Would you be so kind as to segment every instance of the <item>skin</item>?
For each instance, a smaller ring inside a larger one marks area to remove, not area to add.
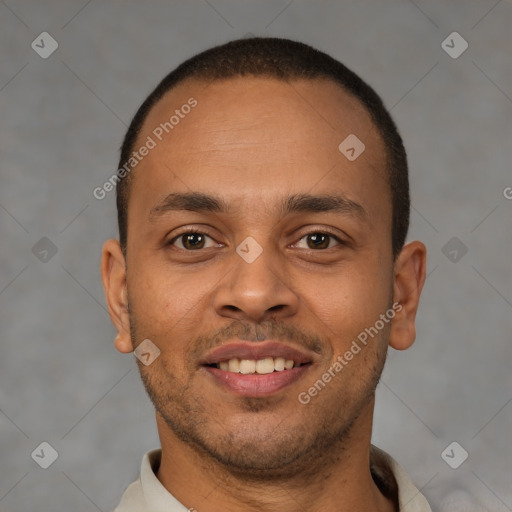
[[[394,260],[391,245],[391,199],[385,171],[385,148],[364,107],[333,83],[324,80],[283,82],[264,78],[246,77],[210,83],[189,80],[166,94],[149,113],[136,147],[192,95],[199,104],[144,158],[134,171],[128,213],[128,244],[125,258],[117,240],[108,240],[103,247],[102,276],[111,318],[119,333],[114,343],[120,352],[129,353],[146,337],[159,347],[161,354],[149,367],[138,363],[144,384],[155,405],[157,425],[162,446],[162,461],[156,477],[180,502],[201,512],[260,511],[394,511],[394,506],[375,486],[368,467],[375,389],[389,348],[406,349],[415,341],[415,317],[425,276],[426,248],[419,242],[410,242]],[[206,350],[240,338],[256,343],[263,335],[312,352],[314,361],[298,380],[272,396],[253,398],[237,396],[218,385],[199,363]],[[394,319],[305,406],[296,398],[314,384],[365,328],[373,325],[396,301],[403,306]],[[283,198],[296,194],[339,195],[359,204],[365,212],[293,212],[283,216],[278,208]],[[167,211],[150,217],[151,210],[168,194],[198,192],[219,197],[230,207],[226,212]],[[340,153],[337,145],[350,133],[355,133],[367,148],[353,163]],[[264,249],[255,261],[247,264],[234,249],[249,235]],[[182,230],[187,226],[209,236],[199,239],[200,249],[183,245]],[[341,239],[327,238],[324,245],[314,245],[314,233],[329,233]]]

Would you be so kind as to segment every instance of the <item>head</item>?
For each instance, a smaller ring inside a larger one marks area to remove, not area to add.
[[[118,331],[116,346],[122,352],[130,352],[146,339],[161,352],[148,366],[138,362],[142,378],[156,409],[159,428],[187,447],[241,474],[268,478],[311,468],[329,446],[361,438],[369,443],[374,394],[389,346],[399,349],[410,347],[415,337],[414,321],[425,274],[425,247],[417,241],[404,246],[409,220],[409,196],[406,154],[399,133],[378,95],[354,73],[329,56],[303,44],[286,40],[253,38],[229,43],[194,56],[165,77],[137,111],[123,143],[119,168],[125,170],[116,190],[120,241],[110,240],[104,246],[102,273],[111,317]],[[274,356],[276,382],[267,374],[241,376],[225,369],[228,361],[238,358],[266,360]],[[295,369],[277,371],[282,357],[296,361]],[[149,149],[139,158],[132,155],[144,146]]]

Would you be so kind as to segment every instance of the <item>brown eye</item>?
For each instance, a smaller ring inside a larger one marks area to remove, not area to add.
[[[334,241],[337,243],[334,245],[343,245],[343,242],[337,237],[332,234],[324,232],[313,232],[306,235],[301,238],[297,245],[302,248],[316,250],[328,249],[334,246],[331,242]],[[305,240],[305,246],[303,245]]]
[[[175,245],[177,248],[189,251],[199,250],[205,248],[209,238],[213,243],[213,239],[207,235],[203,233],[197,232],[187,232],[177,236],[171,240],[170,245]],[[213,246],[211,243],[209,247]]]
[[[329,246],[330,236],[323,233],[315,233],[313,234],[307,235],[307,241],[309,248],[316,249],[324,249]]]
[[[203,235],[198,233],[189,233],[181,236],[183,246],[187,249],[196,249],[204,247],[205,240]]]

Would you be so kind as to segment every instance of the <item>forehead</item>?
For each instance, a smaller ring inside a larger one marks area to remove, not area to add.
[[[350,194],[378,198],[371,188],[377,188],[382,196],[382,187],[386,187],[385,150],[380,136],[364,106],[330,80],[301,80],[287,81],[258,77],[242,77],[211,82],[195,80],[186,81],[167,93],[151,110],[145,121],[135,147],[140,147],[150,140],[153,147],[134,170],[131,197],[138,205],[149,209],[164,196],[172,192],[224,192],[235,204],[266,203],[280,191],[287,194],[300,193],[321,188],[324,193],[336,186],[351,189]],[[338,148],[346,140],[353,141],[359,139],[364,145],[364,152],[352,162]]]
[[[149,112],[141,131],[142,136],[154,132],[162,124],[172,122],[170,133],[164,130],[163,136],[168,144],[173,143],[176,147],[185,142],[192,151],[197,144],[204,145],[206,136],[212,142],[213,133],[225,143],[238,141],[249,142],[252,135],[257,131],[261,143],[281,143],[298,135],[307,133],[313,143],[323,139],[326,146],[329,141],[323,138],[328,131],[338,139],[345,133],[357,133],[363,137],[380,138],[367,110],[360,101],[352,96],[331,80],[323,79],[282,81],[274,78],[256,77],[240,77],[231,79],[207,81],[194,79],[185,81],[164,95]],[[193,109],[188,109],[187,102],[198,103]],[[280,138],[276,141],[272,135],[280,131]],[[189,118],[187,122],[183,122],[185,116]],[[244,141],[243,130],[247,136]],[[290,137],[284,137],[287,132]]]

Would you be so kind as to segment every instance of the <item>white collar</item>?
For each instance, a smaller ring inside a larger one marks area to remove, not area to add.
[[[140,479],[132,483],[126,490],[119,505],[114,512],[185,512],[193,510],[194,504],[189,504],[189,508],[182,504],[167,491],[155,475],[153,468],[158,466],[162,451],[158,449],[146,453],[142,459]],[[432,512],[430,507],[425,498],[414,485],[402,467],[389,455],[376,447],[372,446],[372,456],[378,455],[379,465],[385,463],[393,475],[398,486],[400,512]]]

